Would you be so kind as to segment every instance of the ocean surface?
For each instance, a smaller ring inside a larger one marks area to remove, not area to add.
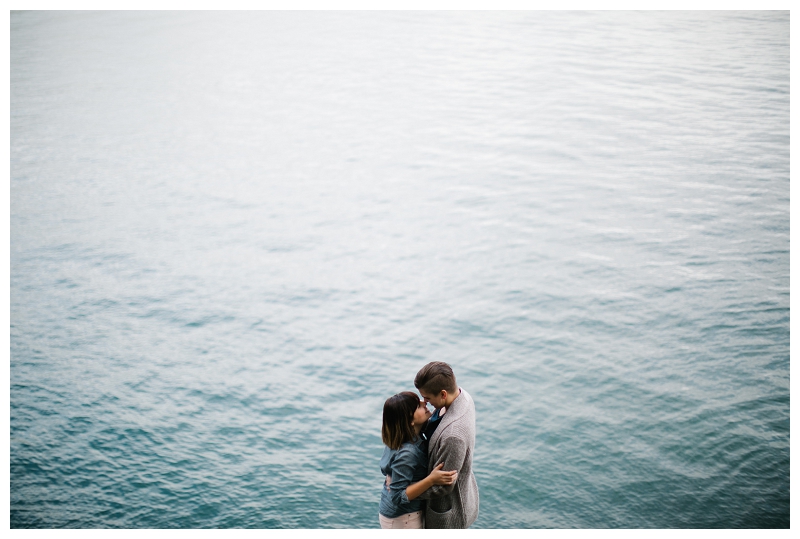
[[[478,432],[474,468],[481,494],[477,528],[780,528],[789,526],[789,454],[789,12],[69,12],[33,11],[10,15],[10,520],[12,528],[378,528],[382,402],[397,391],[412,390],[416,371],[430,360],[447,361],[476,402]]]

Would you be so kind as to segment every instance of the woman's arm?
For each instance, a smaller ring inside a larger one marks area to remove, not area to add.
[[[417,450],[411,450],[401,449],[394,460],[391,467],[391,482],[389,486],[389,494],[393,504],[397,506],[404,504],[418,497],[429,488],[436,485],[448,485],[456,481],[456,472],[445,472],[441,470],[444,463],[436,468],[426,477],[416,483],[412,483],[415,477],[420,477],[418,466],[426,467],[427,456]],[[409,496],[408,491],[409,487],[413,496]]]
[[[407,497],[409,501],[413,500],[434,485],[449,485],[453,483],[457,480],[457,471],[441,471],[444,463],[440,463],[429,475],[420,481],[412,484],[407,487],[405,491]]]

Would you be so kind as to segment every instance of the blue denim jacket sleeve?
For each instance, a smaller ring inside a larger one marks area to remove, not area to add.
[[[390,489],[390,495],[392,502],[397,506],[404,504],[408,504],[409,500],[406,493],[406,488],[411,484],[415,482],[414,477],[416,470],[419,477],[418,469],[423,462],[427,471],[426,456],[422,455],[420,449],[409,444],[404,446],[398,451],[392,464],[392,469]]]

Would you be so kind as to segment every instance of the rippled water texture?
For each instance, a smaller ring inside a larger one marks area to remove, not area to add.
[[[482,497],[477,527],[789,527],[789,12],[338,12],[12,12],[11,17],[11,274],[10,503],[12,527],[349,527],[378,527],[380,412],[387,396],[410,388],[417,369],[430,360],[448,361],[476,401],[478,438],[474,467]]]

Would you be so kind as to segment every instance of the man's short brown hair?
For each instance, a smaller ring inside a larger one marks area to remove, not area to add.
[[[431,362],[420,369],[415,378],[414,382],[416,389],[432,394],[439,394],[443,389],[450,393],[455,393],[458,388],[455,376],[451,368],[447,363],[441,362]]]

